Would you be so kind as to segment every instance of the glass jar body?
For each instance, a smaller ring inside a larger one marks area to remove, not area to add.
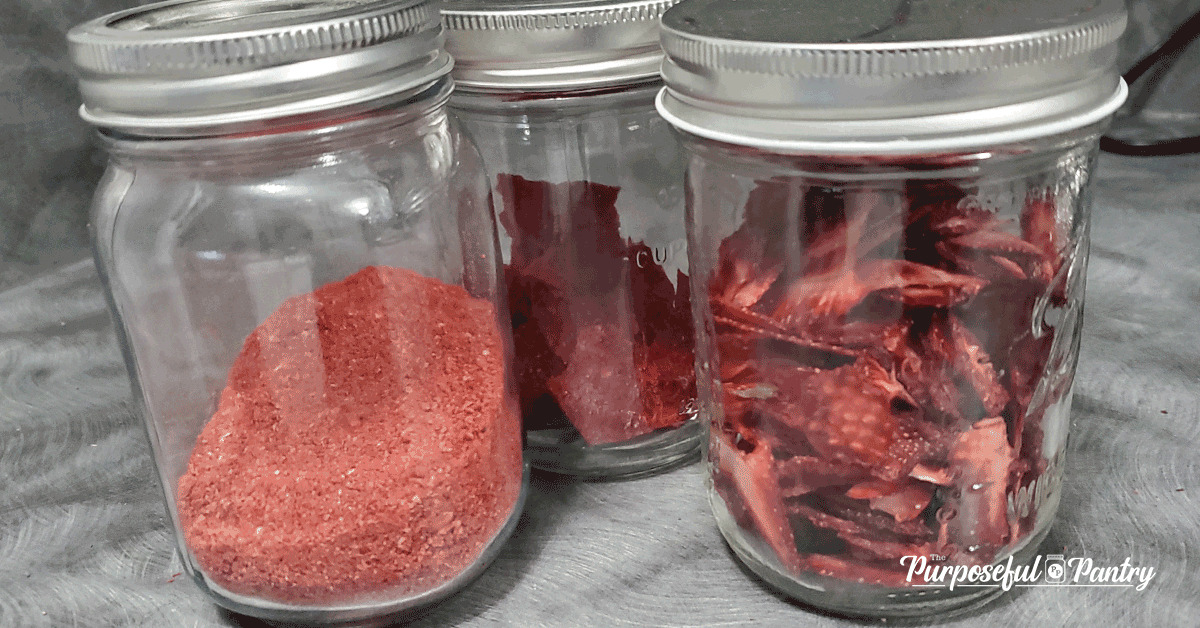
[[[1029,565],[1057,510],[1079,339],[1088,244],[1089,182],[1101,124],[1066,134],[964,154],[828,157],[771,154],[687,135],[690,251],[697,339],[698,398],[708,425],[709,496],[719,527],[741,560],[776,588],[812,606],[851,616],[913,617],[968,609],[1003,592],[1000,581],[951,588],[949,566]]]
[[[682,183],[683,159],[675,136],[653,107],[658,81],[591,92],[523,94],[456,91],[450,105],[479,146],[490,175],[505,264],[529,459],[535,467],[582,477],[629,477],[660,470],[694,458],[702,432],[694,416],[694,366]]]
[[[444,113],[451,82],[444,80],[405,100],[342,120],[335,111],[320,120],[250,135],[188,139],[146,139],[106,136],[112,160],[93,204],[94,244],[186,567],[197,583],[226,608],[270,620],[325,623],[371,621],[434,601],[460,588],[486,567],[514,526],[526,491],[518,409],[510,381],[511,341],[488,191],[478,154]]]

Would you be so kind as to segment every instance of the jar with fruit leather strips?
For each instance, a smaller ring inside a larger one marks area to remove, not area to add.
[[[94,244],[185,567],[198,586],[225,608],[271,621],[302,624],[381,623],[452,594],[485,569],[516,524],[526,491],[518,399],[511,381],[511,332],[493,212],[480,156],[446,113],[452,85],[437,7],[424,0],[207,0],[147,5],[82,24],[69,37],[84,99],[82,116],[97,126],[111,159],[93,205]]]
[[[801,602],[843,615],[894,618],[950,614],[979,605],[1003,592],[998,582],[952,587],[931,568],[1031,564],[1058,506],[1080,327],[1088,243],[1089,187],[1101,132],[1127,92],[1112,63],[1126,16],[1121,2],[1105,0],[827,3],[816,0],[688,0],[665,13],[662,29],[665,87],[658,99],[659,112],[678,130],[687,152],[688,237],[697,344],[698,398],[708,426],[709,497],[720,530],[739,558],[769,584]]]
[[[677,0],[517,0],[452,0],[443,9],[448,49],[455,58],[456,91],[449,104],[479,146],[490,177],[504,260],[516,355],[516,371],[527,435],[526,454],[535,467],[582,478],[626,478],[659,471],[696,459],[702,432],[695,415],[693,339],[684,213],[683,158],[671,129],[655,110],[654,99],[661,86],[658,23],[661,13]]]

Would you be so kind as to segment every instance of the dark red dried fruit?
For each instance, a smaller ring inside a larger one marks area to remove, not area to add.
[[[1039,302],[1065,303],[1065,253],[1053,203],[1033,194],[1022,209],[1020,229],[968,201],[968,193],[949,182],[925,181],[906,184],[906,197],[890,207],[881,193],[808,186],[780,179],[760,183],[748,198],[743,225],[723,242],[708,291],[724,398],[716,485],[742,526],[757,532],[789,570],[891,586],[906,585],[899,556],[947,555],[952,563],[984,563],[1029,535],[1035,517],[1015,518],[1007,512],[1007,494],[1046,465],[1040,457],[1042,407],[1033,408],[1035,390],[1049,362],[1055,329],[1034,322]]]

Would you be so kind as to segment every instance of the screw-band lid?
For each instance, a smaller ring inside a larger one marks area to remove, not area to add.
[[[443,7],[443,18],[447,31],[447,48],[456,60],[454,76],[457,85],[468,89],[542,91],[554,91],[607,86],[655,78],[658,74],[663,57],[659,42],[659,24],[662,14],[679,0],[450,0]]]
[[[678,127],[703,137],[772,149],[838,153],[921,152],[1014,141],[1084,126],[1108,116],[1124,100],[1126,89],[1115,68],[1118,41],[1127,21],[1122,0],[887,0],[845,0],[836,4],[820,0],[686,0],[664,14],[662,32],[666,89],[659,97],[660,112]]]
[[[68,35],[72,60],[80,72],[81,117],[97,126],[154,135],[198,133],[205,129],[316,112],[370,101],[428,84],[451,70],[452,62],[442,46],[442,32],[436,4],[431,0],[169,0],[107,15],[72,28]]]

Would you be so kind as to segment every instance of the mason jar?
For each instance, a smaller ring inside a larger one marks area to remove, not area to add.
[[[518,399],[510,384],[511,336],[494,222],[480,157],[446,114],[452,83],[437,8],[426,0],[257,0],[189,0],[153,4],[103,17],[74,28],[69,37],[84,100],[82,116],[97,127],[111,159],[91,209],[95,250],[186,569],[200,587],[225,608],[274,621],[333,624],[379,620],[449,595],[484,570],[516,523],[525,491]]]
[[[527,436],[526,455],[536,467],[583,478],[633,477],[696,459],[703,430],[695,419],[694,356],[684,213],[683,161],[676,137],[655,110],[654,99],[661,86],[658,23],[662,12],[677,0],[517,0],[454,0],[442,9],[457,87],[449,105],[478,144],[488,170],[500,231],[516,355],[516,369]]]
[[[718,526],[738,557],[767,583],[801,602],[843,615],[898,618],[952,613],[985,602],[1015,583],[1040,581],[1037,552],[1059,505],[1088,254],[1089,185],[1096,159],[1098,138],[1127,92],[1113,65],[1126,14],[1119,0],[1066,2],[963,0],[950,13],[931,3],[883,4],[861,0],[836,5],[818,0],[689,0],[664,14],[665,83],[658,110],[678,129],[687,152],[688,233],[697,347],[698,396],[708,427],[709,496]]]

